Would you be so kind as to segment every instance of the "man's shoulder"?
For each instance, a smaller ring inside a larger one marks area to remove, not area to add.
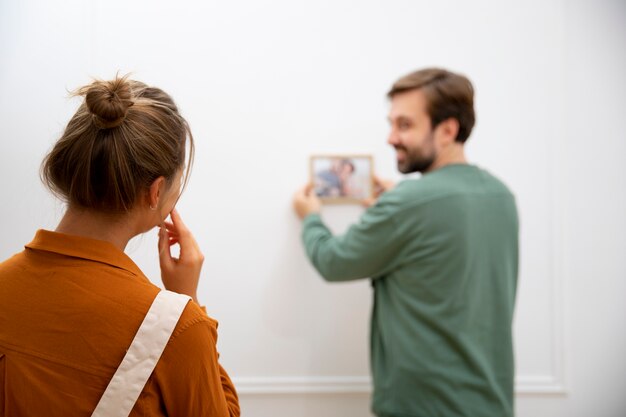
[[[471,165],[457,165],[448,167],[414,178],[403,180],[392,190],[384,194],[381,198],[381,202],[399,208],[408,206],[413,207],[423,204],[431,203],[448,198],[463,197],[471,194],[475,195],[480,194],[500,194],[512,197],[511,191],[502,181],[484,169]]]
[[[403,180],[397,184],[395,188],[384,194],[381,198],[381,202],[398,207],[417,204],[424,203],[437,199],[450,194],[453,190],[449,186],[435,178],[428,176],[423,176],[419,178],[412,178]]]
[[[397,219],[399,215],[401,218],[404,213],[411,212],[424,203],[436,199],[440,196],[442,191],[420,179],[405,179],[400,182],[392,189],[382,194],[375,205],[369,209],[367,213],[370,217],[375,216],[385,218]]]

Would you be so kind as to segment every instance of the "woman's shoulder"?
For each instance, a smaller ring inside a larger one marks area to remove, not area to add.
[[[189,301],[182,313],[181,316],[173,333],[172,339],[195,325],[199,325],[202,327],[207,327],[212,334],[216,337],[216,334],[218,323],[215,319],[209,317],[206,311],[206,307],[198,305],[195,301]]]

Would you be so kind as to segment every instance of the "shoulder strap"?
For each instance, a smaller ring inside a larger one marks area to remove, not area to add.
[[[131,411],[160,357],[190,297],[163,289],[156,297],[125,356],[105,391],[91,417],[127,417]]]

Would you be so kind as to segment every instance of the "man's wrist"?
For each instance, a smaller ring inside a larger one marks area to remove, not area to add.
[[[319,215],[321,210],[313,209],[307,212],[304,217],[305,218],[311,215]]]
[[[316,220],[320,219],[320,212],[318,211],[311,211],[302,219],[303,223],[303,224],[312,222],[313,221],[318,221]]]

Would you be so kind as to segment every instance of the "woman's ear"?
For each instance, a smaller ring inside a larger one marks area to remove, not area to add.
[[[148,202],[151,210],[156,210],[159,204],[160,199],[163,195],[165,191],[166,186],[166,182],[165,177],[161,176],[153,181],[149,188],[148,195]]]

